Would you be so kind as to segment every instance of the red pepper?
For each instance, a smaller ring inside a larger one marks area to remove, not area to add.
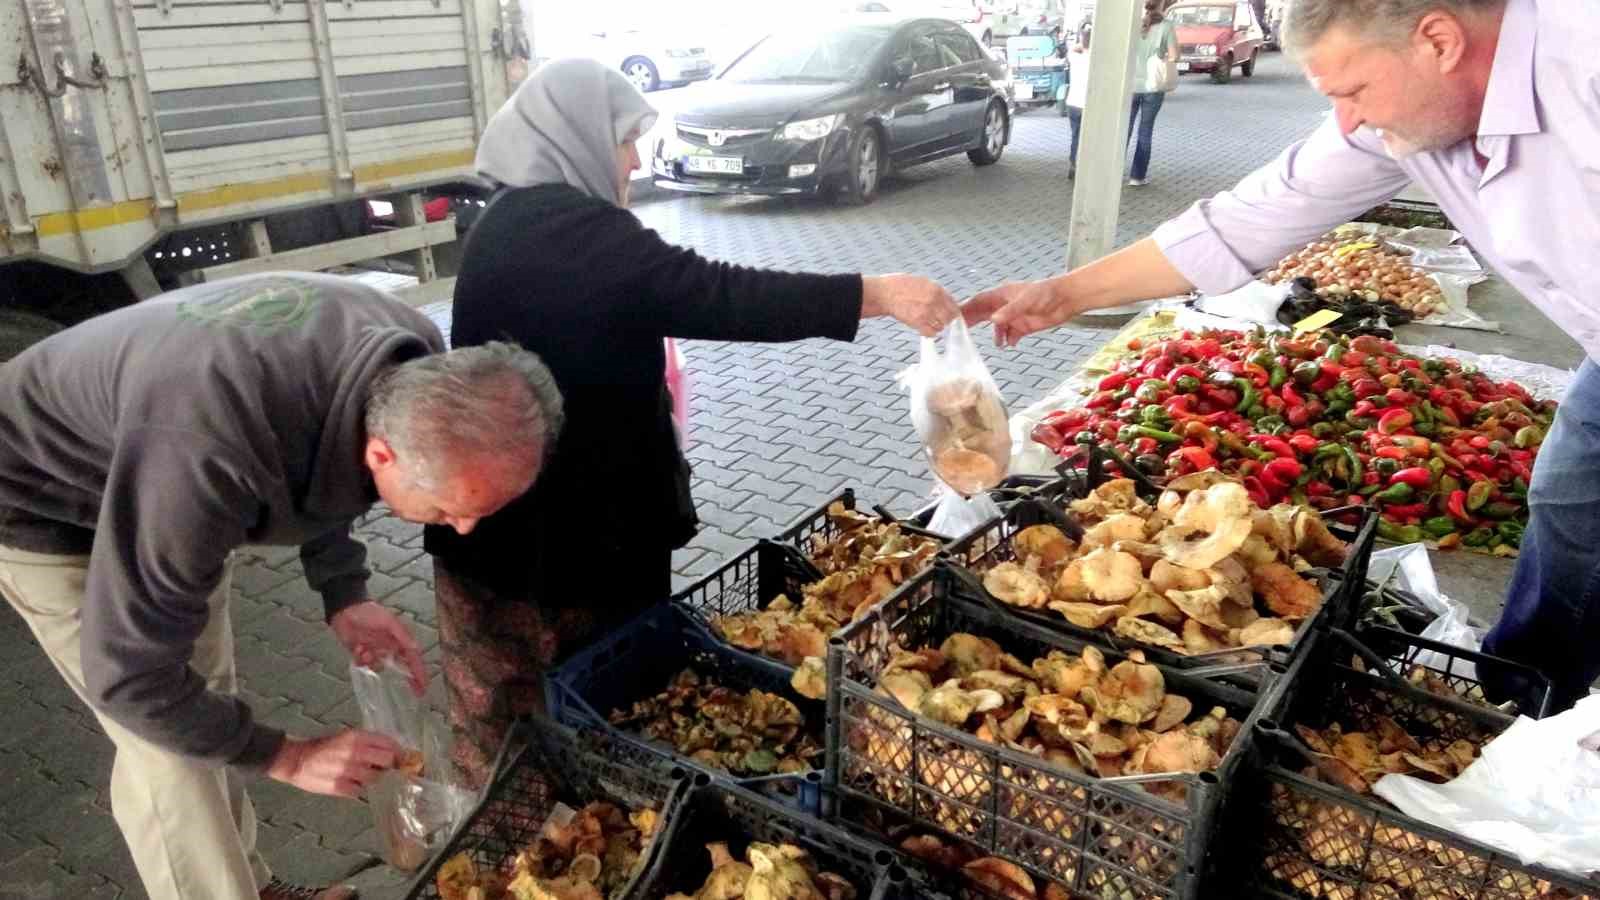
[[[1352,390],[1358,399],[1365,399],[1382,393],[1383,389],[1374,378],[1365,375],[1351,383]]]
[[[1450,516],[1463,525],[1475,525],[1476,521],[1466,509],[1467,494],[1465,490],[1459,489],[1451,492],[1446,502],[1446,510]]]
[[[1521,478],[1525,481],[1531,483],[1532,479],[1532,466],[1522,462],[1514,461],[1507,464],[1507,468],[1512,472],[1514,476]]]
[[[1292,484],[1303,474],[1303,467],[1297,460],[1290,458],[1279,458],[1266,463],[1261,472],[1260,481],[1270,495],[1276,497],[1281,496],[1287,492]]]
[[[1283,414],[1288,425],[1294,428],[1302,428],[1312,424],[1314,417],[1306,405],[1289,406]]]
[[[1491,442],[1487,436],[1481,435],[1475,435],[1466,442],[1473,450],[1486,450]]]
[[[1066,410],[1060,410],[1050,413],[1044,417],[1043,422],[1064,432],[1078,427],[1088,421],[1090,415],[1087,410],[1080,408]]]
[[[1215,453],[1219,442],[1219,436],[1201,421],[1189,420],[1180,432],[1188,442],[1199,442],[1200,447],[1208,453]]]
[[[1365,499],[1358,494],[1349,494],[1345,500],[1345,505],[1350,506],[1360,506],[1365,504]]]
[[[1041,422],[1031,430],[1030,435],[1032,440],[1046,447],[1052,452],[1058,452],[1066,442],[1061,432],[1048,423]]]
[[[1422,367],[1420,361],[1412,358],[1404,358],[1399,361],[1400,367],[1414,371],[1420,371]]]
[[[1159,442],[1153,438],[1147,437],[1140,437],[1134,441],[1131,448],[1133,453],[1137,455],[1148,454],[1156,452],[1159,448]]]
[[[1453,427],[1460,427],[1461,422],[1455,411],[1449,407],[1435,407],[1436,418],[1446,425]]]
[[[1325,371],[1323,375],[1316,380],[1309,386],[1309,390],[1315,393],[1324,393],[1336,386],[1338,383],[1338,375],[1330,375]]]
[[[1372,486],[1381,483],[1381,475],[1375,471],[1368,470],[1362,473],[1362,483],[1366,486]]]
[[[1265,508],[1271,507],[1273,503],[1260,479],[1254,476],[1247,476],[1243,478],[1243,483],[1251,499],[1258,507]]]
[[[1355,417],[1362,418],[1371,417],[1377,414],[1377,407],[1369,400],[1362,399],[1356,402],[1350,411],[1350,415]]]
[[[1280,395],[1287,406],[1292,409],[1303,405],[1305,401],[1294,388],[1292,384],[1286,383],[1280,388]]]
[[[1102,439],[1110,441],[1116,439],[1122,423],[1115,420],[1107,420],[1102,422],[1097,426]]]
[[[1315,480],[1308,483],[1305,487],[1307,494],[1312,497],[1321,497],[1330,496],[1333,491],[1332,487],[1325,482]]]
[[[1218,408],[1232,411],[1236,407],[1240,398],[1237,392],[1230,389],[1214,387],[1206,387],[1201,390],[1204,398]]]
[[[1115,391],[1126,385],[1129,377],[1127,373],[1123,372],[1113,372],[1101,379],[1096,388],[1101,391]]]
[[[1168,415],[1176,421],[1193,418],[1195,414],[1193,409],[1194,399],[1193,395],[1178,395],[1166,401],[1164,408]]]
[[[1108,390],[1102,390],[1091,397],[1085,405],[1087,409],[1104,409],[1113,407],[1117,403],[1113,392]]]
[[[1416,400],[1415,396],[1409,392],[1397,387],[1392,387],[1384,393],[1384,398],[1391,406],[1400,407],[1409,407],[1415,404]]]
[[[1246,459],[1238,462],[1235,468],[1236,472],[1241,478],[1250,476],[1259,472],[1261,468],[1261,463],[1253,459]]]
[[[1203,448],[1190,446],[1182,448],[1176,453],[1196,471],[1201,471],[1217,467],[1215,458]]]
[[[1248,439],[1260,448],[1272,453],[1281,458],[1292,459],[1297,458],[1297,452],[1287,443],[1278,437],[1262,434],[1251,434]]]
[[[1426,502],[1406,505],[1391,505],[1384,508],[1384,514],[1386,518],[1399,519],[1418,519],[1429,514],[1430,506]]]
[[[1386,458],[1398,461],[1403,461],[1411,457],[1409,452],[1403,448],[1392,446],[1384,446],[1378,448],[1374,451],[1374,455],[1381,458]]]
[[[1363,367],[1371,357],[1368,353],[1357,350],[1352,350],[1346,352],[1339,360],[1345,367]]]
[[[1185,364],[1177,366],[1168,375],[1167,380],[1175,383],[1177,379],[1187,376],[1193,377],[1202,382],[1206,381],[1206,375],[1198,368],[1192,365]]]
[[[1287,441],[1299,454],[1313,454],[1322,442],[1311,434],[1293,434]]]
[[[1157,357],[1144,364],[1139,371],[1148,377],[1159,378],[1165,378],[1174,368],[1173,360],[1163,357]]]
[[[1270,414],[1282,414],[1285,404],[1283,400],[1275,394],[1268,393],[1264,395],[1261,402]]]
[[[1386,410],[1378,419],[1378,430],[1384,434],[1393,435],[1414,425],[1415,417],[1409,410],[1400,408]]]
[[[1246,363],[1241,368],[1241,373],[1249,378],[1257,389],[1265,388],[1270,385],[1270,375],[1263,367],[1250,363]]]
[[[1392,485],[1403,483],[1418,489],[1424,489],[1430,486],[1433,480],[1433,473],[1426,467],[1417,466],[1400,469],[1390,476],[1388,483]]]

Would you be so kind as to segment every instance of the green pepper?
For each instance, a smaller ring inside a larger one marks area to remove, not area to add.
[[[1362,487],[1357,493],[1359,496],[1370,497],[1380,491],[1385,489],[1384,485],[1380,483]]]
[[[1488,503],[1482,510],[1482,514],[1491,519],[1500,520],[1510,519],[1518,514],[1522,508],[1519,504],[1501,501]]]
[[[1235,408],[1235,412],[1242,414],[1247,413],[1256,402],[1258,394],[1254,386],[1247,381],[1241,380],[1242,387],[1241,396]]]
[[[1126,444],[1130,444],[1140,436],[1136,430],[1139,426],[1135,424],[1129,424],[1121,427],[1117,433],[1117,440],[1122,443]]]
[[[1448,496],[1458,490],[1463,489],[1460,480],[1450,474],[1446,474],[1439,477],[1439,493],[1444,496]]]
[[[1263,369],[1269,369],[1276,364],[1276,359],[1274,355],[1267,350],[1263,349],[1256,352],[1249,358],[1249,362]]]
[[[1515,433],[1514,442],[1519,449],[1531,449],[1540,445],[1545,437],[1544,431],[1537,426],[1530,425],[1520,429]]]
[[[1340,449],[1344,458],[1348,464],[1349,472],[1347,484],[1352,487],[1362,483],[1364,472],[1363,464],[1353,448],[1347,444],[1340,444]]]
[[[1098,433],[1092,430],[1084,430],[1077,433],[1074,438],[1074,442],[1079,445],[1090,446],[1097,444],[1100,439]]]
[[[1384,457],[1380,457],[1375,460],[1373,464],[1374,468],[1386,483],[1390,476],[1399,470],[1399,465],[1398,461]]]
[[[1140,407],[1133,407],[1131,408],[1118,410],[1114,415],[1117,420],[1129,424],[1139,424],[1141,420],[1142,414]]]
[[[1269,383],[1270,387],[1275,390],[1282,387],[1290,378],[1290,371],[1283,366],[1275,362],[1270,368]]]
[[[1324,394],[1325,400],[1330,403],[1338,402],[1348,406],[1354,403],[1356,398],[1353,390],[1349,384],[1341,382]]]
[[[1266,409],[1262,404],[1258,403],[1251,406],[1245,413],[1245,416],[1253,420],[1261,418],[1266,415]]]
[[[1424,359],[1422,362],[1422,369],[1430,378],[1437,379],[1444,377],[1448,371],[1446,367],[1441,361],[1434,359]]]
[[[1477,481],[1468,489],[1467,506],[1469,510],[1475,512],[1483,508],[1490,498],[1494,490],[1494,483],[1487,481]]]
[[[1146,426],[1128,426],[1134,431],[1134,437],[1149,437],[1161,443],[1177,443],[1183,440],[1181,436],[1171,432]]]
[[[1135,393],[1133,389],[1127,388],[1121,388],[1115,392],[1112,396],[1113,401],[1119,404],[1129,399],[1134,397]]]
[[[1288,426],[1282,417],[1275,415],[1265,415],[1256,420],[1255,427],[1260,432],[1272,435],[1278,435],[1287,430]]]
[[[1385,504],[1406,504],[1414,498],[1416,493],[1415,489],[1409,484],[1402,482],[1390,486],[1376,495],[1374,499]]]
[[[1167,428],[1171,423],[1171,416],[1164,407],[1158,404],[1150,404],[1143,407],[1140,417],[1140,424],[1163,429]]]
[[[1433,458],[1427,462],[1426,467],[1430,473],[1430,482],[1437,483],[1444,474],[1446,470],[1446,464],[1441,460],[1437,458]]]
[[[1495,530],[1495,534],[1506,543],[1519,548],[1525,534],[1525,526],[1516,522],[1502,522]]]
[[[1424,539],[1424,532],[1418,526],[1397,526],[1381,519],[1378,524],[1378,533],[1379,537],[1394,543],[1403,544],[1418,543]]]
[[[1308,361],[1295,364],[1293,371],[1295,381],[1303,386],[1309,386],[1318,380],[1322,374],[1321,366],[1315,362]]]
[[[1480,547],[1487,546],[1496,536],[1495,530],[1485,527],[1481,527],[1474,530],[1463,537],[1462,544],[1468,547]]]
[[[1334,435],[1334,426],[1327,422],[1318,422],[1311,426],[1311,432],[1313,436],[1319,439],[1326,439]]]
[[[1447,516],[1429,518],[1423,522],[1421,526],[1425,533],[1434,538],[1440,538],[1458,531],[1455,521]]]
[[[1349,403],[1342,401],[1334,401],[1329,403],[1325,411],[1324,415],[1326,419],[1331,422],[1338,422],[1342,421],[1344,416],[1350,411],[1351,407]]]
[[[1171,389],[1171,385],[1159,379],[1152,379],[1142,383],[1134,395],[1138,402],[1145,404],[1158,403]]]
[[[1413,429],[1419,435],[1432,438],[1438,435],[1438,427],[1434,422],[1428,421],[1414,423]]]
[[[1194,376],[1188,375],[1184,375],[1177,379],[1175,386],[1176,391],[1181,394],[1192,394],[1199,390],[1201,383],[1199,379]]]
[[[1508,492],[1509,495],[1518,499],[1526,500],[1529,490],[1529,486],[1526,480],[1518,476],[1514,481],[1512,486]]]

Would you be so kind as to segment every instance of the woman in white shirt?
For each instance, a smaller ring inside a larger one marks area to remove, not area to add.
[[[1082,123],[1082,113],[1088,88],[1089,47],[1092,29],[1090,25],[1086,24],[1079,31],[1076,45],[1068,54],[1068,68],[1069,82],[1062,113],[1071,120],[1070,164],[1068,178],[1075,178],[1077,157]]]

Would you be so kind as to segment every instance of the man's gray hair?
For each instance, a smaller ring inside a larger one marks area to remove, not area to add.
[[[454,474],[452,466],[498,459],[531,467],[542,462],[553,449],[564,420],[563,401],[551,373],[537,355],[509,342],[491,342],[410,360],[391,368],[374,379],[365,413],[366,433],[389,443],[409,476],[419,488],[432,489]]]
[[[1444,10],[1460,15],[1468,15],[1500,8],[1506,0],[1290,0],[1284,16],[1283,45],[1290,54],[1303,54],[1336,27],[1354,24],[1359,33],[1386,44],[1403,42],[1426,13],[1436,10]]]

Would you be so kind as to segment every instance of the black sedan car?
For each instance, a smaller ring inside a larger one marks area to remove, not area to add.
[[[653,148],[652,171],[658,187],[689,192],[776,195],[818,195],[867,204],[876,196],[882,178],[892,170],[962,152],[979,166],[997,163],[1010,137],[1011,110],[1006,69],[956,23],[935,19],[913,19],[894,22],[857,22],[770,34],[739,57],[717,78],[694,89],[669,131]]]

